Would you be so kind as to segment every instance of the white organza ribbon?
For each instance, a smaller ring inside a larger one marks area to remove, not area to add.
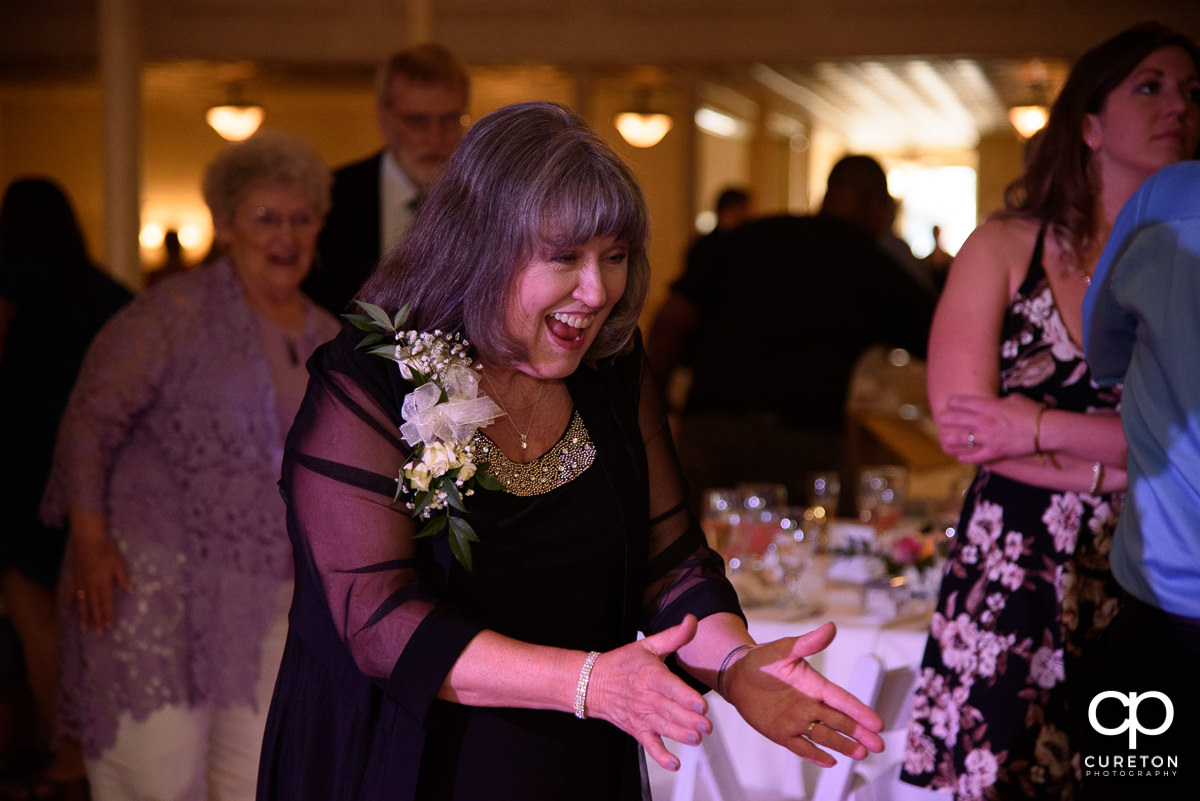
[[[399,428],[404,439],[410,446],[439,440],[450,443],[461,443],[470,438],[476,429],[487,426],[504,412],[487,396],[478,397],[479,374],[474,370],[462,365],[452,365],[447,372],[444,387],[448,400],[439,404],[442,388],[432,382],[421,385],[405,397],[402,408],[402,414],[406,422]]]

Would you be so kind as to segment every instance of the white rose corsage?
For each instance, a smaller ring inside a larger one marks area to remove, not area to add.
[[[505,413],[488,397],[478,393],[481,366],[471,358],[469,343],[458,334],[448,334],[441,331],[425,332],[402,329],[410,311],[408,303],[391,317],[378,305],[356,301],[366,314],[348,314],[343,316],[367,335],[358,345],[369,352],[396,362],[402,376],[416,386],[403,400],[401,436],[413,449],[398,475],[395,503],[402,500],[414,519],[426,521],[415,537],[430,537],[447,528],[452,555],[468,570],[472,569],[471,543],[480,541],[468,520],[450,513],[451,508],[466,513],[464,499],[474,494],[475,488],[503,489],[503,483],[488,471],[486,462],[477,462],[470,443],[477,429],[488,425]]]

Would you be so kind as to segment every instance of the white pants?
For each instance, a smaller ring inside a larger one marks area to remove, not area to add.
[[[287,611],[292,593],[290,585],[280,597],[276,616],[263,643],[260,674],[254,691],[258,709],[245,704],[219,709],[208,706],[171,705],[157,710],[141,721],[135,721],[130,713],[120,715],[115,743],[97,758],[85,760],[93,801],[254,801],[258,770],[266,719],[287,634]]]

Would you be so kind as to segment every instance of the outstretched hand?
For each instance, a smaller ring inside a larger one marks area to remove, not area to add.
[[[884,723],[876,712],[810,666],[804,658],[822,650],[831,643],[837,630],[832,622],[796,638],[785,638],[753,647],[729,667],[725,675],[726,696],[748,723],[765,736],[819,766],[830,767],[837,762],[824,748],[857,759],[865,758],[869,752],[883,751],[883,742],[878,734]]]
[[[588,716],[604,719],[633,736],[644,748],[647,754],[666,770],[678,770],[679,760],[664,746],[663,737],[695,746],[713,728],[707,716],[707,704],[701,695],[672,673],[663,663],[667,657],[692,640],[697,631],[697,620],[689,614],[679,625],[603,654],[598,658],[592,671],[587,700]]]

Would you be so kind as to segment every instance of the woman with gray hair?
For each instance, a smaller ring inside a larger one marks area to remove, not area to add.
[[[834,764],[826,749],[858,759],[881,748],[879,716],[804,662],[834,637],[831,624],[800,637],[755,645],[722,565],[685,507],[685,491],[666,420],[635,329],[648,285],[648,211],[629,167],[572,112],[551,103],[528,103],[499,109],[472,125],[423,205],[409,236],[366,283],[357,324],[313,356],[309,389],[288,441],[282,484],[298,571],[288,641],[267,726],[259,799],[642,799],[640,748],[669,771],[680,765],[663,738],[695,746],[713,727],[701,692],[715,687],[762,733],[821,766]]]
[[[46,522],[70,524],[60,595],[67,620],[62,628],[60,729],[82,739],[93,800],[156,798],[197,801],[252,798],[266,711],[283,644],[293,571],[277,486],[283,442],[305,389],[304,363],[316,346],[337,333],[336,320],[306,299],[298,287],[311,265],[329,194],[329,170],[310,145],[283,134],[266,132],[223,150],[207,168],[203,193],[211,211],[220,258],[204,268],[164,280],[108,321],[89,349],[63,419],[42,512]]]

